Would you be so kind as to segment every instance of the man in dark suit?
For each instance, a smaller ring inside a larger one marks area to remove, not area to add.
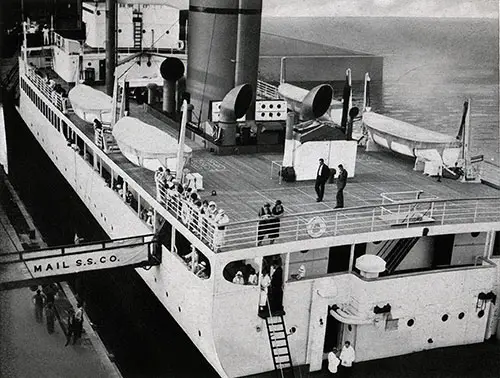
[[[269,289],[268,294],[268,298],[272,314],[275,314],[283,312],[283,271],[279,260],[273,260],[271,267],[271,280]]]
[[[316,178],[315,189],[317,196],[316,202],[321,202],[323,199],[325,187],[325,185],[330,175],[330,171],[329,167],[325,164],[324,163],[324,159],[320,158],[319,161],[319,165]]]
[[[347,182],[347,178],[348,174],[346,170],[344,169],[342,164],[337,165],[339,169],[339,173],[336,184],[337,184],[337,191],[336,200],[337,202],[335,208],[343,208],[344,206],[344,202],[343,191],[345,187]]]

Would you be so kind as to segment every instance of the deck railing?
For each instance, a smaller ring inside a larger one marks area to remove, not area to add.
[[[486,222],[500,222],[500,198],[478,198],[476,199],[442,199],[420,200],[372,206],[367,206],[297,214],[281,217],[278,230],[277,225],[260,227],[259,232],[259,220],[246,221],[230,223],[225,226],[224,238],[220,246],[220,251],[225,251],[256,246],[259,234],[265,236],[279,231],[279,236],[275,242],[280,243],[326,237],[379,231],[425,224],[433,225],[462,224]]]
[[[65,112],[67,104],[67,98],[65,98],[59,93],[52,88],[47,81],[47,79],[43,78],[36,72],[36,68],[28,65],[26,75],[30,80],[40,91],[43,95],[61,111]]]
[[[257,96],[262,98],[269,99],[280,99],[280,98],[277,87],[264,81],[258,79],[257,84]]]

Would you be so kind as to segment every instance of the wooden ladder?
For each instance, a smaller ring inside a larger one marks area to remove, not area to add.
[[[270,344],[274,366],[278,377],[284,378],[287,377],[293,378],[294,375],[292,362],[284,319],[282,315],[277,316],[270,316],[265,318]]]

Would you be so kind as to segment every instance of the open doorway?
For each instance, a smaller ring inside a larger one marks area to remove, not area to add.
[[[334,347],[341,348],[342,344],[343,324],[335,318],[330,314],[331,307],[329,305],[327,311],[325,336],[323,352],[326,353],[330,352]]]

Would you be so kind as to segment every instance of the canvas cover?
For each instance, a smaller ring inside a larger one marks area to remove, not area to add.
[[[140,162],[145,159],[157,159],[162,162],[168,159],[177,158],[178,140],[165,132],[155,127],[145,123],[136,118],[130,117],[123,117],[114,125],[112,133],[120,148],[125,156],[136,156]],[[184,145],[184,157],[185,159],[191,156],[192,152],[190,146]]]
[[[101,113],[107,113],[112,111],[112,98],[104,93],[89,86],[84,84],[80,84],[71,89],[69,93],[68,92],[68,97],[73,107],[80,109],[84,112]]]

